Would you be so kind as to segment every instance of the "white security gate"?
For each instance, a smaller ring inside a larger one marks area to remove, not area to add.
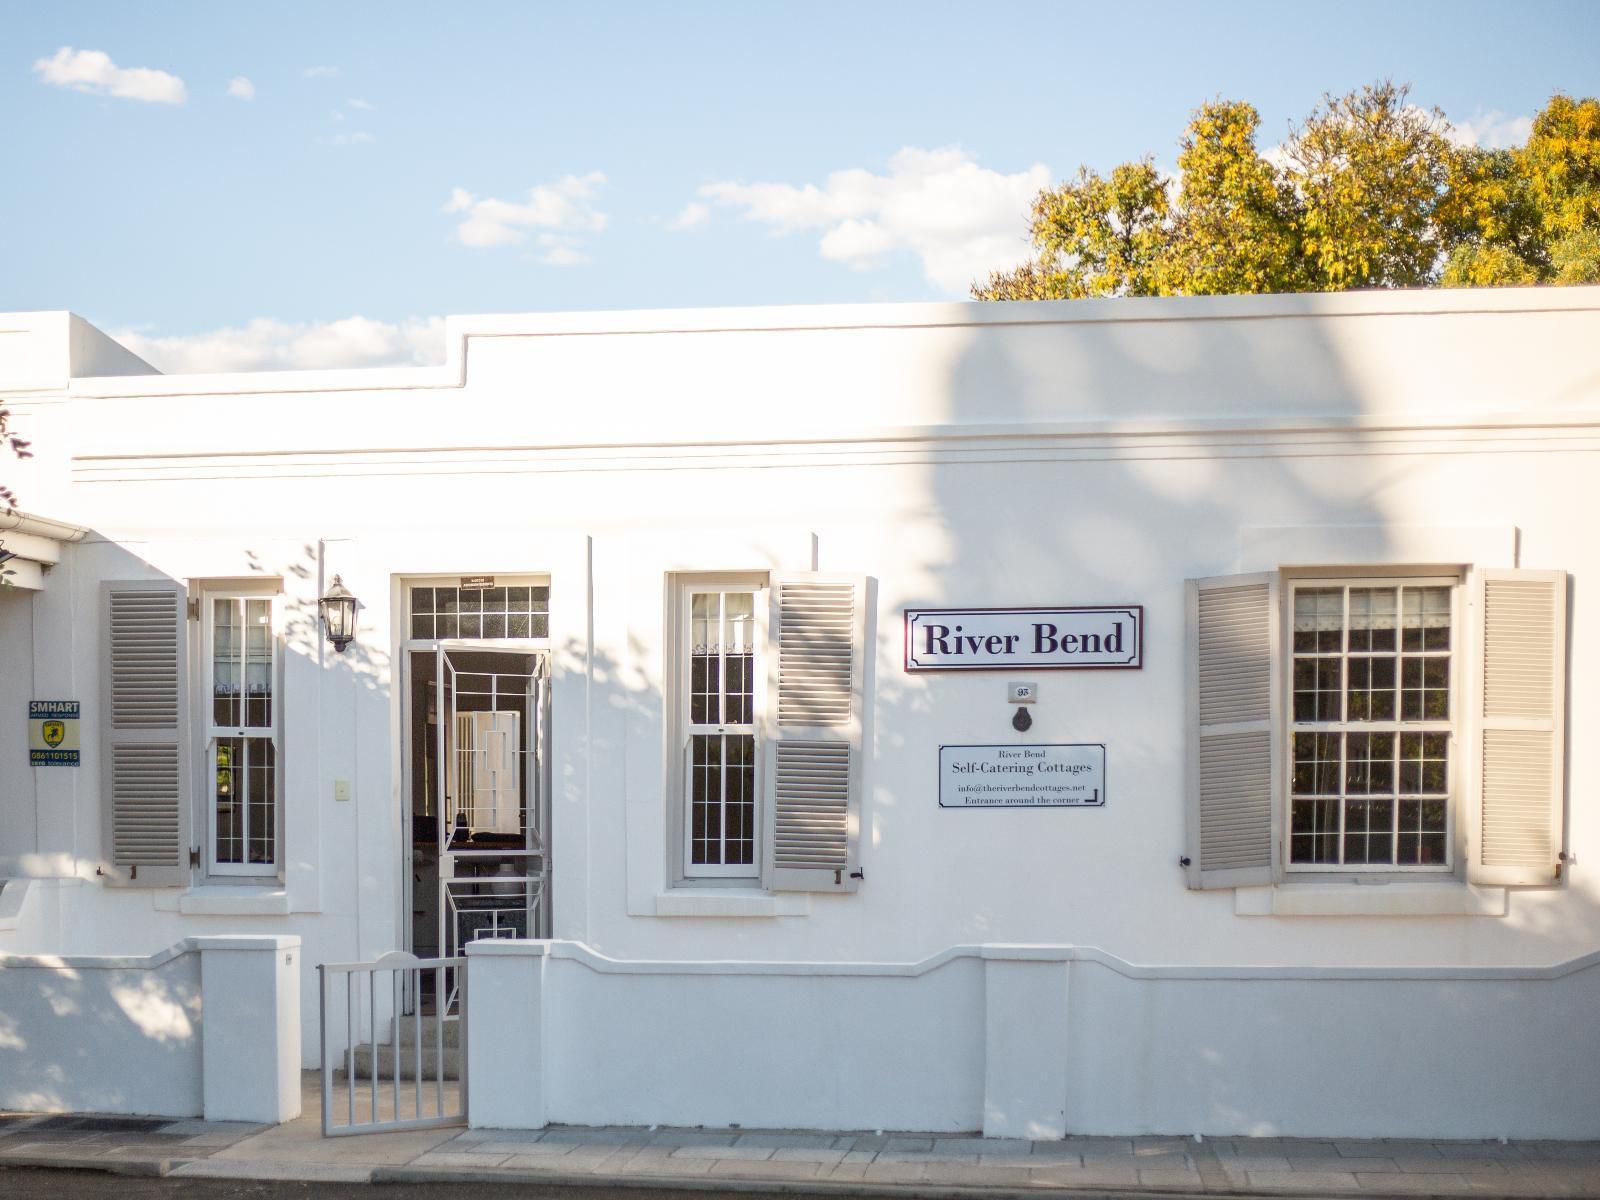
[[[459,955],[467,942],[485,938],[544,936],[549,858],[545,837],[549,789],[547,753],[550,697],[548,657],[540,653],[510,653],[446,643],[437,650],[436,794],[443,800],[435,807],[439,853],[438,953]],[[450,1017],[459,1011],[459,997],[446,990],[438,1011]]]
[[[370,962],[320,965],[322,1128],[324,1137],[466,1124],[467,1073],[466,964],[465,957],[425,959],[397,951]],[[459,1015],[447,1022],[441,1014],[424,1017],[421,1004],[407,1003],[407,998],[424,995],[455,998]]]

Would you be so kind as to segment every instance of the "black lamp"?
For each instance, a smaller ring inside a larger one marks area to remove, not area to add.
[[[328,640],[337,652],[342,653],[353,638],[358,600],[342,583],[341,577],[335,574],[326,594],[319,599],[319,610]]]

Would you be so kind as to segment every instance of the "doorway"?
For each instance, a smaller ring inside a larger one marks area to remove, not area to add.
[[[458,956],[467,942],[481,938],[546,937],[550,931],[549,776],[550,687],[548,650],[443,639],[429,644],[409,643],[406,650],[407,697],[405,761],[406,829],[410,863],[407,871],[408,949],[423,959]],[[454,997],[437,1006],[432,996],[421,996],[424,1011],[450,1011]]]

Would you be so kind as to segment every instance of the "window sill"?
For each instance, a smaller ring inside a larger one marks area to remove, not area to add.
[[[193,888],[179,895],[177,909],[183,915],[268,916],[288,915],[291,911],[287,890],[280,887],[273,888],[234,886],[210,886]]]
[[[655,899],[655,915],[659,917],[765,918],[809,915],[811,908],[809,895],[803,894],[772,894],[752,890],[683,888],[659,893]]]
[[[1425,916],[1474,916],[1503,917],[1509,912],[1506,888],[1479,886],[1455,881],[1434,883],[1398,882],[1381,883],[1287,883],[1271,887],[1235,888],[1235,913],[1239,916],[1367,916],[1390,917]]]

